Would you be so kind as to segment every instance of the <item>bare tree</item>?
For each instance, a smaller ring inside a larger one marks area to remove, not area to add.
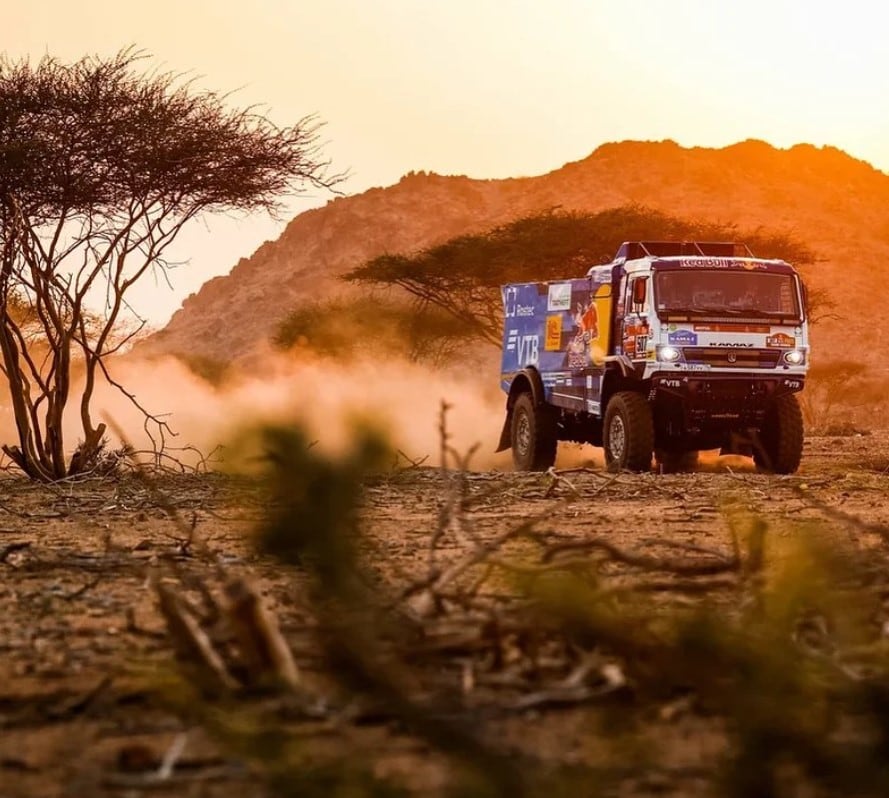
[[[329,174],[319,149],[317,119],[308,116],[289,128],[279,128],[254,109],[232,110],[222,95],[199,90],[176,74],[138,71],[143,55],[128,49],[110,58],[88,57],[69,65],[48,57],[38,62],[0,60],[0,366],[8,382],[19,442],[2,448],[32,479],[50,481],[90,470],[101,453],[105,426],[94,419],[90,402],[100,375],[112,380],[106,360],[136,333],[118,334],[121,319],[127,315],[127,294],[146,274],[170,267],[164,253],[186,223],[206,211],[279,211],[281,197],[309,186],[330,188],[343,177]],[[72,453],[63,437],[63,418],[70,403],[78,414],[83,438]],[[105,300],[97,312],[96,297]],[[75,392],[72,376],[79,375]]]

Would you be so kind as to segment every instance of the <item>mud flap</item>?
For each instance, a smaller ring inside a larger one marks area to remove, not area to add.
[[[507,412],[498,447],[495,451],[498,452],[504,451],[511,448],[511,429],[513,413],[511,407]]]

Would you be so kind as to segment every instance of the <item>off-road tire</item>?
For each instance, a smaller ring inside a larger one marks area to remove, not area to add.
[[[555,413],[549,406],[535,403],[530,393],[525,392],[519,395],[512,409],[511,436],[511,446],[515,469],[521,471],[545,471],[554,464],[557,446],[557,427]]]
[[[776,398],[767,411],[762,427],[759,432],[759,438],[753,449],[754,461],[759,471],[778,474],[790,474],[796,472],[801,460],[804,436],[802,412],[795,394],[786,394]]]
[[[603,439],[606,466],[611,471],[646,471],[650,469],[654,442],[654,425],[651,407],[642,395],[634,392],[618,392],[608,401],[603,428]]]
[[[693,472],[697,469],[699,461],[699,454],[698,450],[673,450],[655,449],[655,458],[658,469],[661,473],[667,474],[674,473],[688,473]]]

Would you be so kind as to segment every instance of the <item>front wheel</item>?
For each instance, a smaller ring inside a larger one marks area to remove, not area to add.
[[[757,441],[753,447],[753,457],[758,470],[779,474],[791,474],[797,470],[801,460],[804,436],[802,412],[795,394],[786,394],[776,398],[768,409]]]
[[[551,407],[535,404],[531,393],[522,393],[517,399],[512,411],[511,443],[514,465],[517,471],[544,471],[554,465],[557,445],[557,432],[555,415]]]
[[[634,392],[619,392],[614,395],[608,403],[604,421],[603,438],[606,466],[610,471],[646,471],[650,469],[654,440],[654,424],[650,405],[642,395]]]

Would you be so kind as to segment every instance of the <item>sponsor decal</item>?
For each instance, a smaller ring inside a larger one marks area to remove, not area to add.
[[[506,348],[507,351],[512,351],[516,349],[519,334],[517,329],[511,329],[507,331]]]
[[[769,347],[792,348],[796,346],[796,341],[794,337],[783,333],[778,333],[768,337],[765,344]]]
[[[517,304],[515,308],[515,316],[520,317],[530,317],[534,315],[534,309],[533,305],[523,305]]]
[[[770,334],[771,328],[766,325],[737,324],[727,323],[722,324],[695,324],[693,330],[703,332],[751,333]]]
[[[710,346],[719,347],[746,348],[753,348],[755,343],[739,342],[715,342]]]
[[[596,343],[599,337],[598,313],[595,296],[586,293],[572,297],[575,304],[572,315],[575,333],[567,346],[567,355],[566,362],[568,367],[574,369],[587,368],[596,358]]]
[[[802,388],[802,382],[799,380],[784,380],[784,386],[790,389],[794,389],[794,390]]]
[[[698,341],[698,337],[697,334],[689,330],[676,330],[678,331],[668,333],[668,343],[672,345],[696,345]]]
[[[539,360],[539,339],[537,335],[525,335],[518,337],[517,341],[518,359],[520,365],[537,364]]]
[[[562,326],[562,319],[561,315],[548,315],[546,321],[545,344],[544,351],[559,351],[561,348]]]
[[[632,358],[639,358],[644,357],[649,337],[649,325],[644,321],[643,323],[631,323],[626,325],[624,330],[623,345],[624,354]]]
[[[768,268],[767,264],[760,262],[731,258],[709,257],[697,257],[688,259],[680,259],[679,266],[685,268],[741,268],[747,270],[763,270]]]
[[[517,302],[518,290],[515,286],[509,286],[503,289],[503,294],[504,312],[505,318],[511,318],[515,316],[515,311]]]
[[[547,311],[561,311],[570,310],[571,306],[571,283],[550,283],[548,289]]]
[[[681,381],[678,379],[666,379],[661,381],[661,383],[664,387],[673,388],[679,388],[681,385]]]

